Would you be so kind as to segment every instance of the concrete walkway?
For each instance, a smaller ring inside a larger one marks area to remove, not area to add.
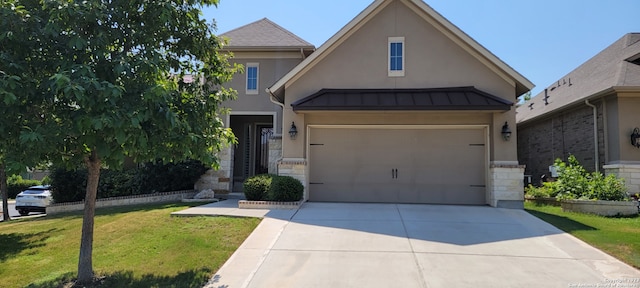
[[[465,206],[384,204],[306,203],[298,210],[240,210],[233,199],[175,213],[185,215],[219,215],[264,217],[263,221],[210,281],[206,287],[384,287],[612,287],[640,287],[640,272],[521,210]]]

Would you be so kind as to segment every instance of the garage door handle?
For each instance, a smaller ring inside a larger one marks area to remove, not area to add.
[[[398,177],[398,169],[392,169],[392,179],[397,179]]]

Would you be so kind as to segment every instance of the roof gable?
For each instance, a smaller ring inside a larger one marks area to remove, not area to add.
[[[596,98],[618,90],[627,89],[640,90],[640,65],[632,63],[636,59],[640,59],[640,33],[628,33],[560,79],[549,86],[523,105],[517,108],[516,118],[518,123],[528,121],[578,103],[582,103],[587,99]]]
[[[314,49],[313,45],[287,30],[266,18],[262,19],[235,29],[222,34],[220,36],[229,38],[229,43],[225,47],[229,49],[248,48],[297,48]]]
[[[289,85],[329,54],[338,46],[361,28],[378,13],[391,3],[396,1],[400,2],[421,16],[427,22],[432,25],[439,31],[481,62],[495,73],[516,86],[516,93],[515,97],[528,91],[534,87],[532,83],[451,23],[421,0],[376,0],[332,37],[321,46],[312,54],[267,90],[274,95],[280,96],[285,87]]]

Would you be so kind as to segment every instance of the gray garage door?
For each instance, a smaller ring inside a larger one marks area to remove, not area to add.
[[[429,203],[450,204],[485,204],[485,181],[486,153],[484,129],[363,129],[341,128],[311,128],[310,133],[309,201],[352,202]]]

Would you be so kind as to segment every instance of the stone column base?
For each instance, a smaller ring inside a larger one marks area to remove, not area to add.
[[[208,189],[212,190],[217,194],[228,194],[232,188],[231,178],[233,167],[233,147],[228,147],[219,152],[218,156],[219,158],[219,170],[210,169],[206,171],[194,185],[194,190],[199,191]]]
[[[523,183],[525,166],[516,164],[491,164],[489,171],[489,181],[487,199],[487,203],[493,207],[503,208],[520,209],[524,209],[524,190]]]
[[[269,160],[268,173],[273,174],[277,174],[278,165],[278,161],[282,156],[282,135],[275,135],[270,137],[268,142],[268,146],[269,152],[268,150]]]
[[[286,176],[290,176],[298,180],[304,185],[303,201],[308,200],[308,190],[307,177],[308,173],[307,168],[307,163],[306,159],[302,158],[284,158],[278,162],[278,175]]]
[[[610,165],[604,165],[605,174],[613,174],[620,178],[623,178],[627,189],[627,193],[631,195],[635,195],[636,193],[640,193],[640,164],[612,164]]]

